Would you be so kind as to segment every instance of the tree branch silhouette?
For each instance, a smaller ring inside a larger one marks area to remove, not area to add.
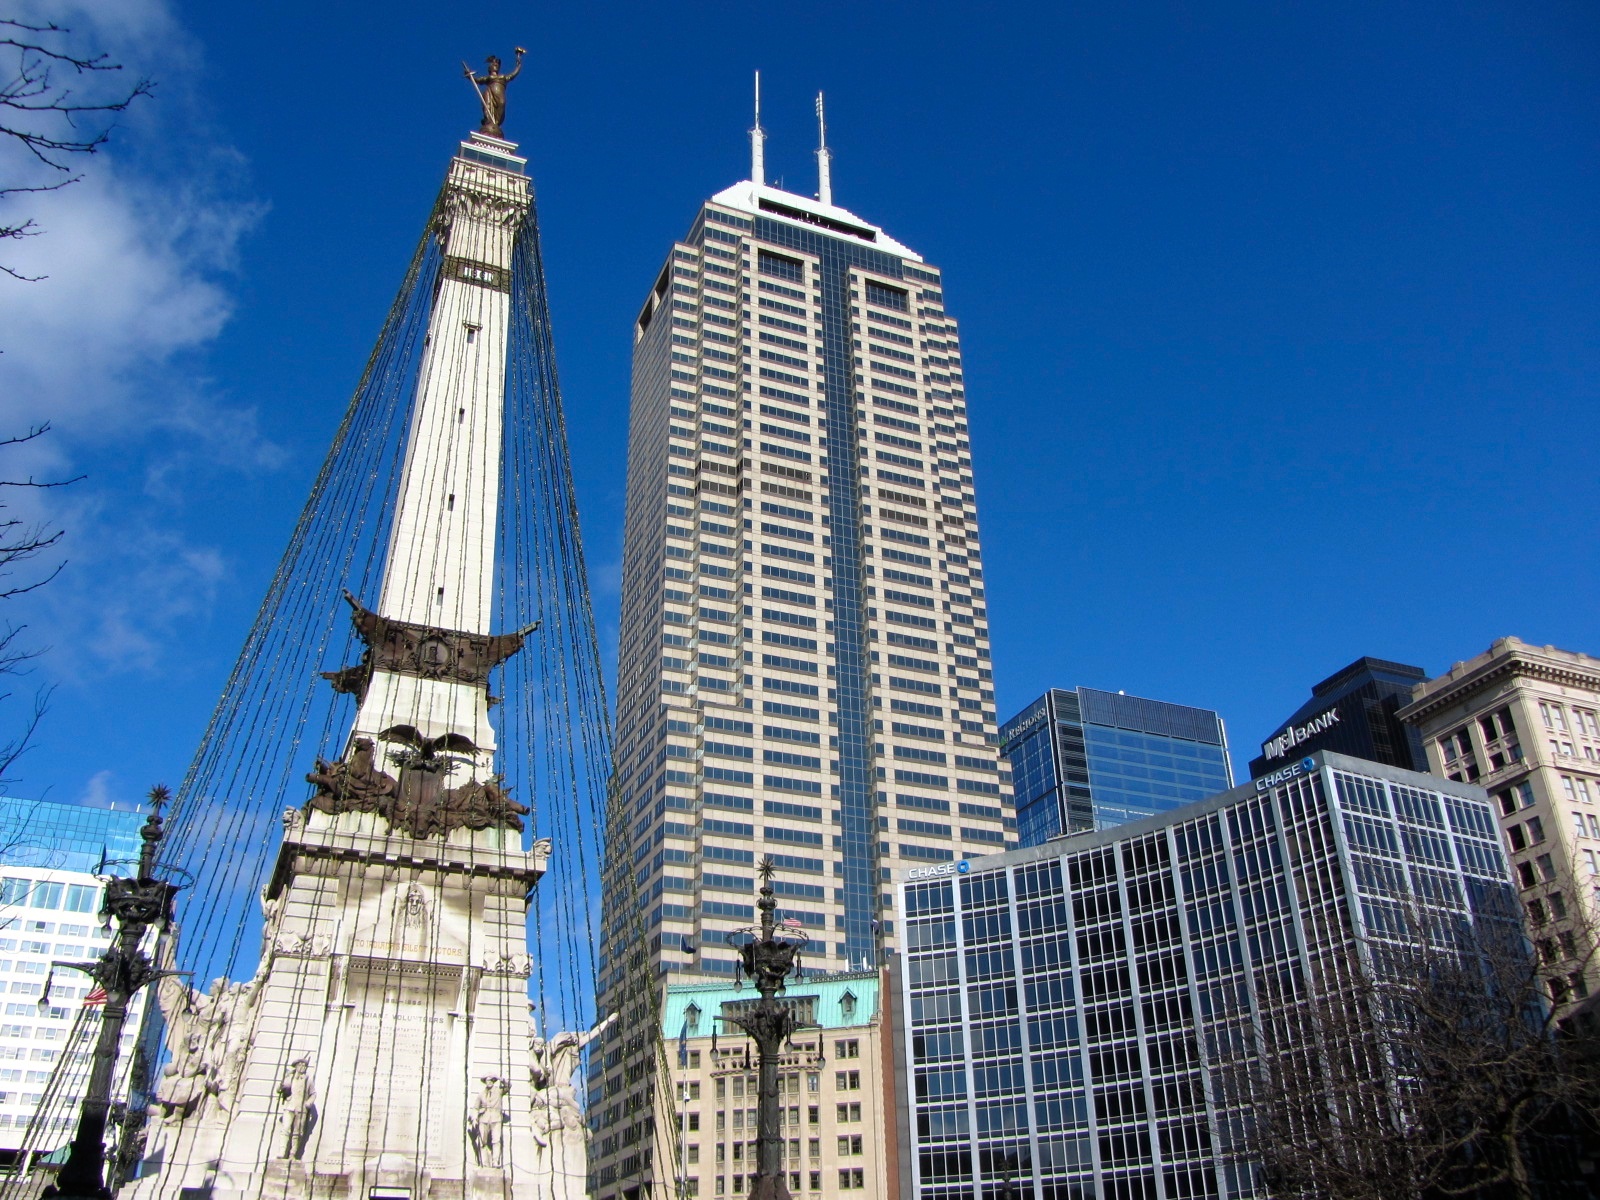
[[[92,155],[108,142],[116,117],[141,98],[153,94],[153,83],[145,77],[105,94],[97,85],[108,75],[124,70],[104,53],[85,53],[72,48],[71,29],[51,23],[38,25],[0,17],[0,136],[23,148],[36,166],[44,168],[48,182],[0,180],[0,201],[20,195],[59,190],[80,180],[72,165],[80,156]],[[18,241],[43,233],[31,216],[0,216],[0,241]],[[45,276],[30,276],[0,262],[0,272],[22,282],[37,282]],[[86,86],[90,94],[78,94]]]

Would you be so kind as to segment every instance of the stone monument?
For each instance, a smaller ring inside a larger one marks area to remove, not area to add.
[[[531,189],[515,146],[500,137],[507,77],[492,62],[483,92],[485,131],[471,135],[451,163],[433,228],[440,265],[378,595],[371,609],[350,595],[353,624],[366,649],[358,663],[326,675],[357,707],[342,756],[316,762],[309,800],[286,811],[276,867],[262,891],[262,949],[258,970],[247,982],[216,981],[204,992],[170,976],[159,984],[169,1056],[157,1083],[146,1157],[128,1200],[545,1200],[584,1196],[584,1123],[570,1079],[590,1033],[533,1038],[528,1010],[527,902],[552,852],[547,839],[523,850],[523,806],[510,796],[496,771],[489,673],[521,648],[532,629],[491,633],[513,244],[531,208]]]

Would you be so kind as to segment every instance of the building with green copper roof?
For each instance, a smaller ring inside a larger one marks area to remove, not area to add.
[[[802,1025],[831,1030],[866,1024],[877,1015],[880,979],[878,971],[836,973],[811,977],[789,986],[781,1001],[798,1009]],[[665,1038],[710,1036],[713,1018],[724,1013],[724,1005],[743,1006],[754,1002],[758,997],[753,988],[738,988],[731,984],[718,982],[703,984],[677,984],[669,986],[662,1011],[662,1032]],[[729,1028],[718,1026],[719,1034],[729,1034]]]
[[[876,970],[815,975],[789,984],[779,1001],[793,1008],[799,1025],[779,1058],[779,1118],[789,1193],[802,1200],[858,1191],[883,1196],[895,1167],[891,1142],[895,1127],[892,1059],[881,997],[882,977]],[[756,1170],[758,1082],[751,1042],[724,1017],[760,999],[754,988],[710,982],[667,985],[660,1013],[669,1086],[657,1089],[654,1143],[648,1153],[659,1178],[672,1180],[669,1195],[717,1200],[747,1195]]]

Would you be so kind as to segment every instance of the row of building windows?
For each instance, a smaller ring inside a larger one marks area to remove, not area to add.
[[[66,884],[19,877],[0,877],[0,906],[11,906],[85,913],[94,912],[98,908],[101,890],[97,885]],[[78,936],[88,936],[86,931]]]
[[[1564,733],[1570,731],[1600,738],[1600,718],[1594,710],[1573,707],[1570,727],[1564,706],[1557,702],[1540,700],[1538,706],[1542,722],[1545,728]]]
[[[715,1194],[719,1196],[730,1194],[738,1195],[754,1189],[756,1177],[752,1174],[731,1176],[731,1194],[728,1176],[719,1175],[715,1177]],[[824,1171],[814,1170],[807,1172],[790,1172],[788,1183],[791,1193],[802,1192],[802,1179],[808,1192],[822,1192]],[[863,1168],[839,1168],[837,1172],[837,1186],[839,1190],[861,1190],[868,1186]],[[681,1181],[682,1195],[692,1197],[700,1196],[700,1177],[687,1175]]]

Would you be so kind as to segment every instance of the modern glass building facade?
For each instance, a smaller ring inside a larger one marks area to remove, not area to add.
[[[783,912],[812,931],[808,957],[826,971],[873,969],[898,938],[890,884],[895,866],[949,862],[1015,845],[1008,776],[998,756],[988,622],[958,326],[945,310],[941,273],[913,251],[845,210],[747,180],[708,200],[663,266],[635,325],[614,776],[625,815],[611,824],[598,1003],[623,1014],[589,1076],[596,1200],[639,1195],[657,1175],[650,1146],[654,1034],[637,981],[684,975],[731,979],[737,965],[726,935],[753,920],[754,865],[771,856]]]
[[[1258,778],[1319,749],[1418,771],[1429,770],[1420,733],[1397,718],[1397,711],[1410,703],[1413,688],[1428,677],[1424,668],[1364,656],[1312,687],[1312,696],[1261,746],[1262,754],[1250,762],[1251,778]]]
[[[1020,845],[1031,846],[1059,836],[1118,825],[1204,798],[1234,785],[1224,725],[1214,711],[1086,688],[1051,690],[1000,727],[1001,749],[1011,764]]]
[[[138,833],[147,816],[143,811],[94,808],[71,804],[4,796],[0,801],[0,861],[14,865],[25,865],[86,873],[95,871],[102,862],[129,864],[137,861],[142,844]]]
[[[1254,1171],[1228,1132],[1239,1124],[1219,1100],[1213,1047],[1274,1035],[1297,1008],[1273,1005],[1286,978],[1325,979],[1329,962],[1354,962],[1358,939],[1368,951],[1389,938],[1405,939],[1405,906],[1421,896],[1432,908],[1520,933],[1515,901],[1487,795],[1478,787],[1321,752],[1267,778],[1169,813],[1111,829],[911,876],[901,885],[906,952],[891,973],[904,1041],[903,1196],[917,1200],[983,1200],[1013,1177],[1019,1196],[1037,1200],[1117,1200],[1255,1196]]]

